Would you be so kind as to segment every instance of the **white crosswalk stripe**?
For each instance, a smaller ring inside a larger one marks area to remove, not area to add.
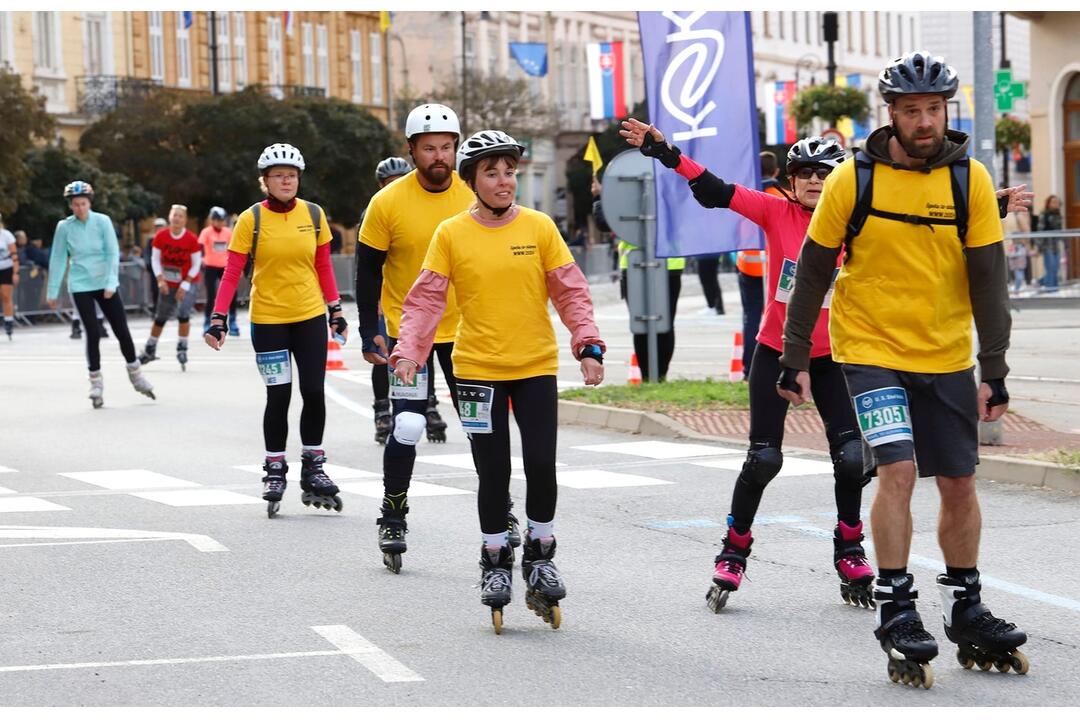
[[[5,497],[0,499],[0,513],[40,512],[70,510],[70,508],[40,498],[32,497]]]
[[[66,472],[59,475],[107,489],[116,490],[140,490],[158,488],[196,487],[199,484],[144,469],[131,469],[127,470],[115,470],[80,472]]]
[[[265,502],[259,498],[234,492],[216,489],[193,489],[189,490],[177,490],[146,492],[134,492],[129,494],[143,499],[175,507],[240,505],[241,504],[261,504]]]
[[[795,457],[786,457],[778,477],[787,477],[832,474],[833,470],[832,463]],[[696,461],[692,464],[700,466],[735,471],[740,471],[744,461],[744,457],[736,457],[703,461]]]
[[[710,445],[687,443],[680,443],[665,441],[633,441],[628,442],[575,446],[574,449],[594,452],[624,454],[655,459],[671,459],[740,454],[744,451]]]

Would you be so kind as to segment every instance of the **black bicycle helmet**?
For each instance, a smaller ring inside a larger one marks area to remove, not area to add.
[[[884,100],[890,104],[900,97],[906,95],[933,94],[941,95],[947,99],[955,95],[959,86],[956,70],[945,63],[944,58],[931,55],[924,51],[916,51],[897,58],[879,74],[878,89]]]
[[[800,140],[791,147],[787,154],[787,174],[791,174],[800,167],[815,166],[826,166],[834,168],[844,161],[846,156],[845,150],[836,140],[823,138],[819,136],[812,136]]]

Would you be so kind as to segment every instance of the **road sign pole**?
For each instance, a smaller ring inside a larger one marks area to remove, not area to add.
[[[656,293],[652,291],[657,281],[656,238],[656,214],[654,204],[653,174],[649,173],[642,176],[642,217],[646,256],[646,267],[645,271],[646,285],[649,290],[646,294],[647,302],[646,307],[648,334],[647,340],[648,356],[648,378],[650,383],[657,383],[659,362],[658,347],[657,318],[660,308],[654,306]]]

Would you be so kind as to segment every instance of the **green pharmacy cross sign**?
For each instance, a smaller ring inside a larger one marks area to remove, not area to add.
[[[1014,82],[1012,78],[1012,70],[1007,68],[996,71],[994,89],[997,111],[1002,112],[1012,111],[1015,100],[1027,97],[1026,84],[1022,82]]]

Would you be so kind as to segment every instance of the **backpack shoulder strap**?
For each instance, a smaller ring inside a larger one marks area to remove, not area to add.
[[[313,202],[305,200],[312,222],[317,243],[317,241],[321,227],[322,217],[322,211],[320,206]]]
[[[849,245],[854,238],[861,232],[870,213],[873,191],[873,185],[874,161],[861,150],[856,153],[854,159],[856,171],[856,195],[855,204],[847,228],[844,244]]]
[[[965,157],[951,164],[950,169],[951,181],[957,230],[961,244],[966,243],[966,234],[968,229],[969,213],[969,199],[970,165],[969,158]]]
[[[254,223],[251,249],[249,254],[253,262],[254,260],[260,231],[261,219],[261,203],[255,203],[251,208]]]

